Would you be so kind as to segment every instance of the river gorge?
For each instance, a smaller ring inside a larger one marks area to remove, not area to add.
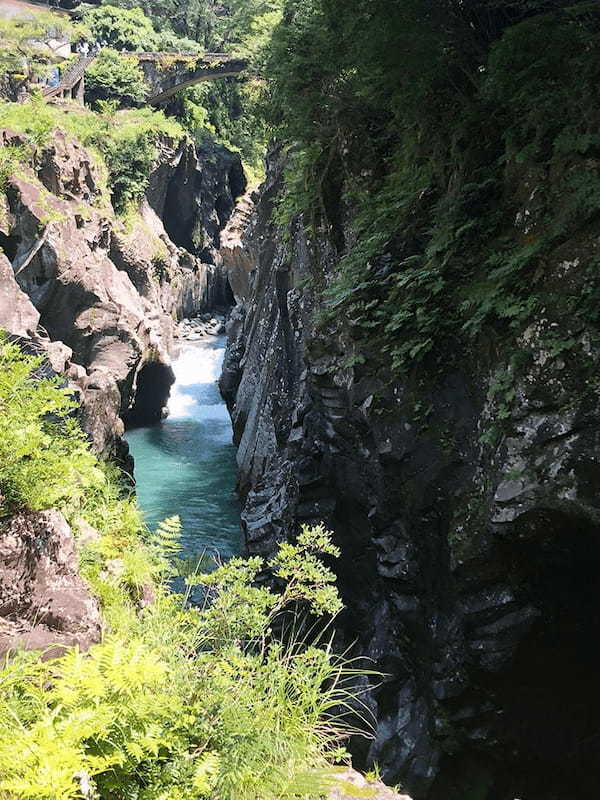
[[[182,343],[173,361],[174,381],[168,403],[168,416],[163,422],[130,430],[125,437],[135,464],[134,474],[138,499],[148,524],[153,529],[161,519],[179,514],[182,522],[182,557],[191,560],[202,555],[215,556],[221,560],[241,552],[240,511],[235,494],[236,466],[230,418],[226,406],[219,393],[218,384],[225,347],[225,336],[207,336],[203,341]]]
[[[600,783],[600,128],[600,12],[595,3],[560,0],[322,0],[103,2],[66,1],[47,18],[0,17],[0,273],[0,656],[0,798],[53,800],[325,800],[596,800]],[[58,56],[45,45],[60,35],[78,47],[63,64],[64,76],[77,72],[77,88],[43,83]],[[351,769],[345,789],[318,782],[342,765]],[[187,602],[184,577],[203,588]]]

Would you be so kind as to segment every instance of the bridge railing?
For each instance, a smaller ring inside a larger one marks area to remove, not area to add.
[[[238,60],[238,58],[224,53],[208,53],[164,51],[160,52],[136,52],[126,53],[126,55],[137,58],[138,60],[159,61],[164,59],[183,60],[195,59],[199,61],[221,61]]]

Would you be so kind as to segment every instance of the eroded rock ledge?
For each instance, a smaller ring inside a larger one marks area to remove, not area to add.
[[[189,141],[162,138],[140,214],[129,228],[115,217],[91,156],[75,141],[57,129],[49,145],[37,149],[29,165],[22,168],[8,180],[5,205],[0,214],[0,326],[32,347],[47,353],[53,369],[70,381],[80,394],[82,423],[97,452],[104,457],[118,456],[127,461],[122,438],[123,420],[148,421],[158,420],[173,378],[169,363],[175,325],[181,317],[229,304],[232,295],[217,255],[218,233],[234,206],[235,194],[243,192],[244,180],[238,157],[221,148],[199,152]],[[0,132],[0,146],[20,145],[22,137],[9,131]]]

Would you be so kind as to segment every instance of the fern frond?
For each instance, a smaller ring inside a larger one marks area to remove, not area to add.
[[[156,549],[161,557],[167,559],[171,558],[181,551],[182,548],[180,540],[182,527],[180,518],[177,514],[163,520],[159,523],[155,531],[150,538],[150,545]]]

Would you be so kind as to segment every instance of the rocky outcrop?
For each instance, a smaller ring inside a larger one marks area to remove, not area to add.
[[[368,656],[385,677],[367,696],[378,723],[376,739],[369,747],[355,743],[356,764],[377,761],[389,783],[401,780],[418,800],[473,797],[497,800],[595,797],[598,778],[598,668],[600,532],[598,453],[600,449],[600,398],[594,378],[598,354],[594,329],[574,329],[557,301],[526,330],[504,345],[482,336],[465,359],[444,358],[414,374],[393,375],[383,353],[355,343],[351,320],[318,321],[320,291],[335,271],[338,255],[327,226],[309,238],[298,221],[284,237],[271,218],[282,172],[275,160],[260,194],[257,210],[241,239],[244,253],[235,256],[254,277],[237,292],[240,303],[229,320],[229,344],[221,385],[232,414],[238,453],[246,542],[250,553],[271,554],[277,541],[294,536],[300,522],[326,521],[343,552],[336,571],[347,609],[340,622],[346,645],[356,641],[354,652]],[[592,232],[562,244],[544,267],[548,291],[586,292],[574,264],[594,256],[596,240]]]
[[[32,340],[37,349],[60,343],[69,351],[58,372],[66,376],[78,391],[82,406],[80,418],[98,454],[107,457],[118,455],[129,466],[122,440],[123,421],[148,422],[159,420],[173,379],[170,357],[177,321],[184,316],[226,305],[230,297],[225,272],[214,262],[215,246],[187,249],[169,237],[176,219],[180,232],[199,230],[213,242],[233,205],[233,192],[244,190],[240,159],[222,148],[202,154],[187,140],[162,139],[140,214],[129,228],[114,215],[94,159],[73,139],[57,129],[50,143],[34,150],[32,158],[7,180],[5,206],[0,217],[0,245],[5,254],[0,257],[0,325],[10,333]],[[6,130],[0,138],[0,146],[23,145],[23,137]]]
[[[40,315],[29,299],[26,293],[21,290],[15,278],[11,264],[4,254],[0,253],[0,327],[22,337],[29,337],[36,334]]]
[[[148,203],[164,223],[165,229],[172,242],[198,257],[205,263],[219,264],[220,233],[234,210],[237,198],[245,192],[246,184],[243,168],[239,157],[220,145],[207,142],[195,147],[188,143],[179,146],[178,160],[169,163],[163,156],[161,169],[151,178],[148,194]],[[223,292],[227,284],[223,282]]]
[[[97,602],[78,573],[78,561],[72,532],[61,513],[56,511],[20,513],[0,526],[0,657],[14,649],[43,650],[46,658],[58,656],[64,648],[75,645],[84,651],[101,638],[101,621]]]
[[[350,800],[357,797],[368,798],[372,800],[412,800],[406,793],[401,795],[391,789],[378,780],[369,780],[353,769],[347,769],[336,776],[336,782],[338,785],[331,790],[329,794],[330,800]]]
[[[220,239],[220,255],[227,273],[228,280],[236,303],[241,304],[250,294],[252,274],[255,268],[255,259],[250,253],[244,242],[244,236],[252,223],[257,195],[255,189],[250,189],[236,204],[235,209],[228,222],[221,232]]]

